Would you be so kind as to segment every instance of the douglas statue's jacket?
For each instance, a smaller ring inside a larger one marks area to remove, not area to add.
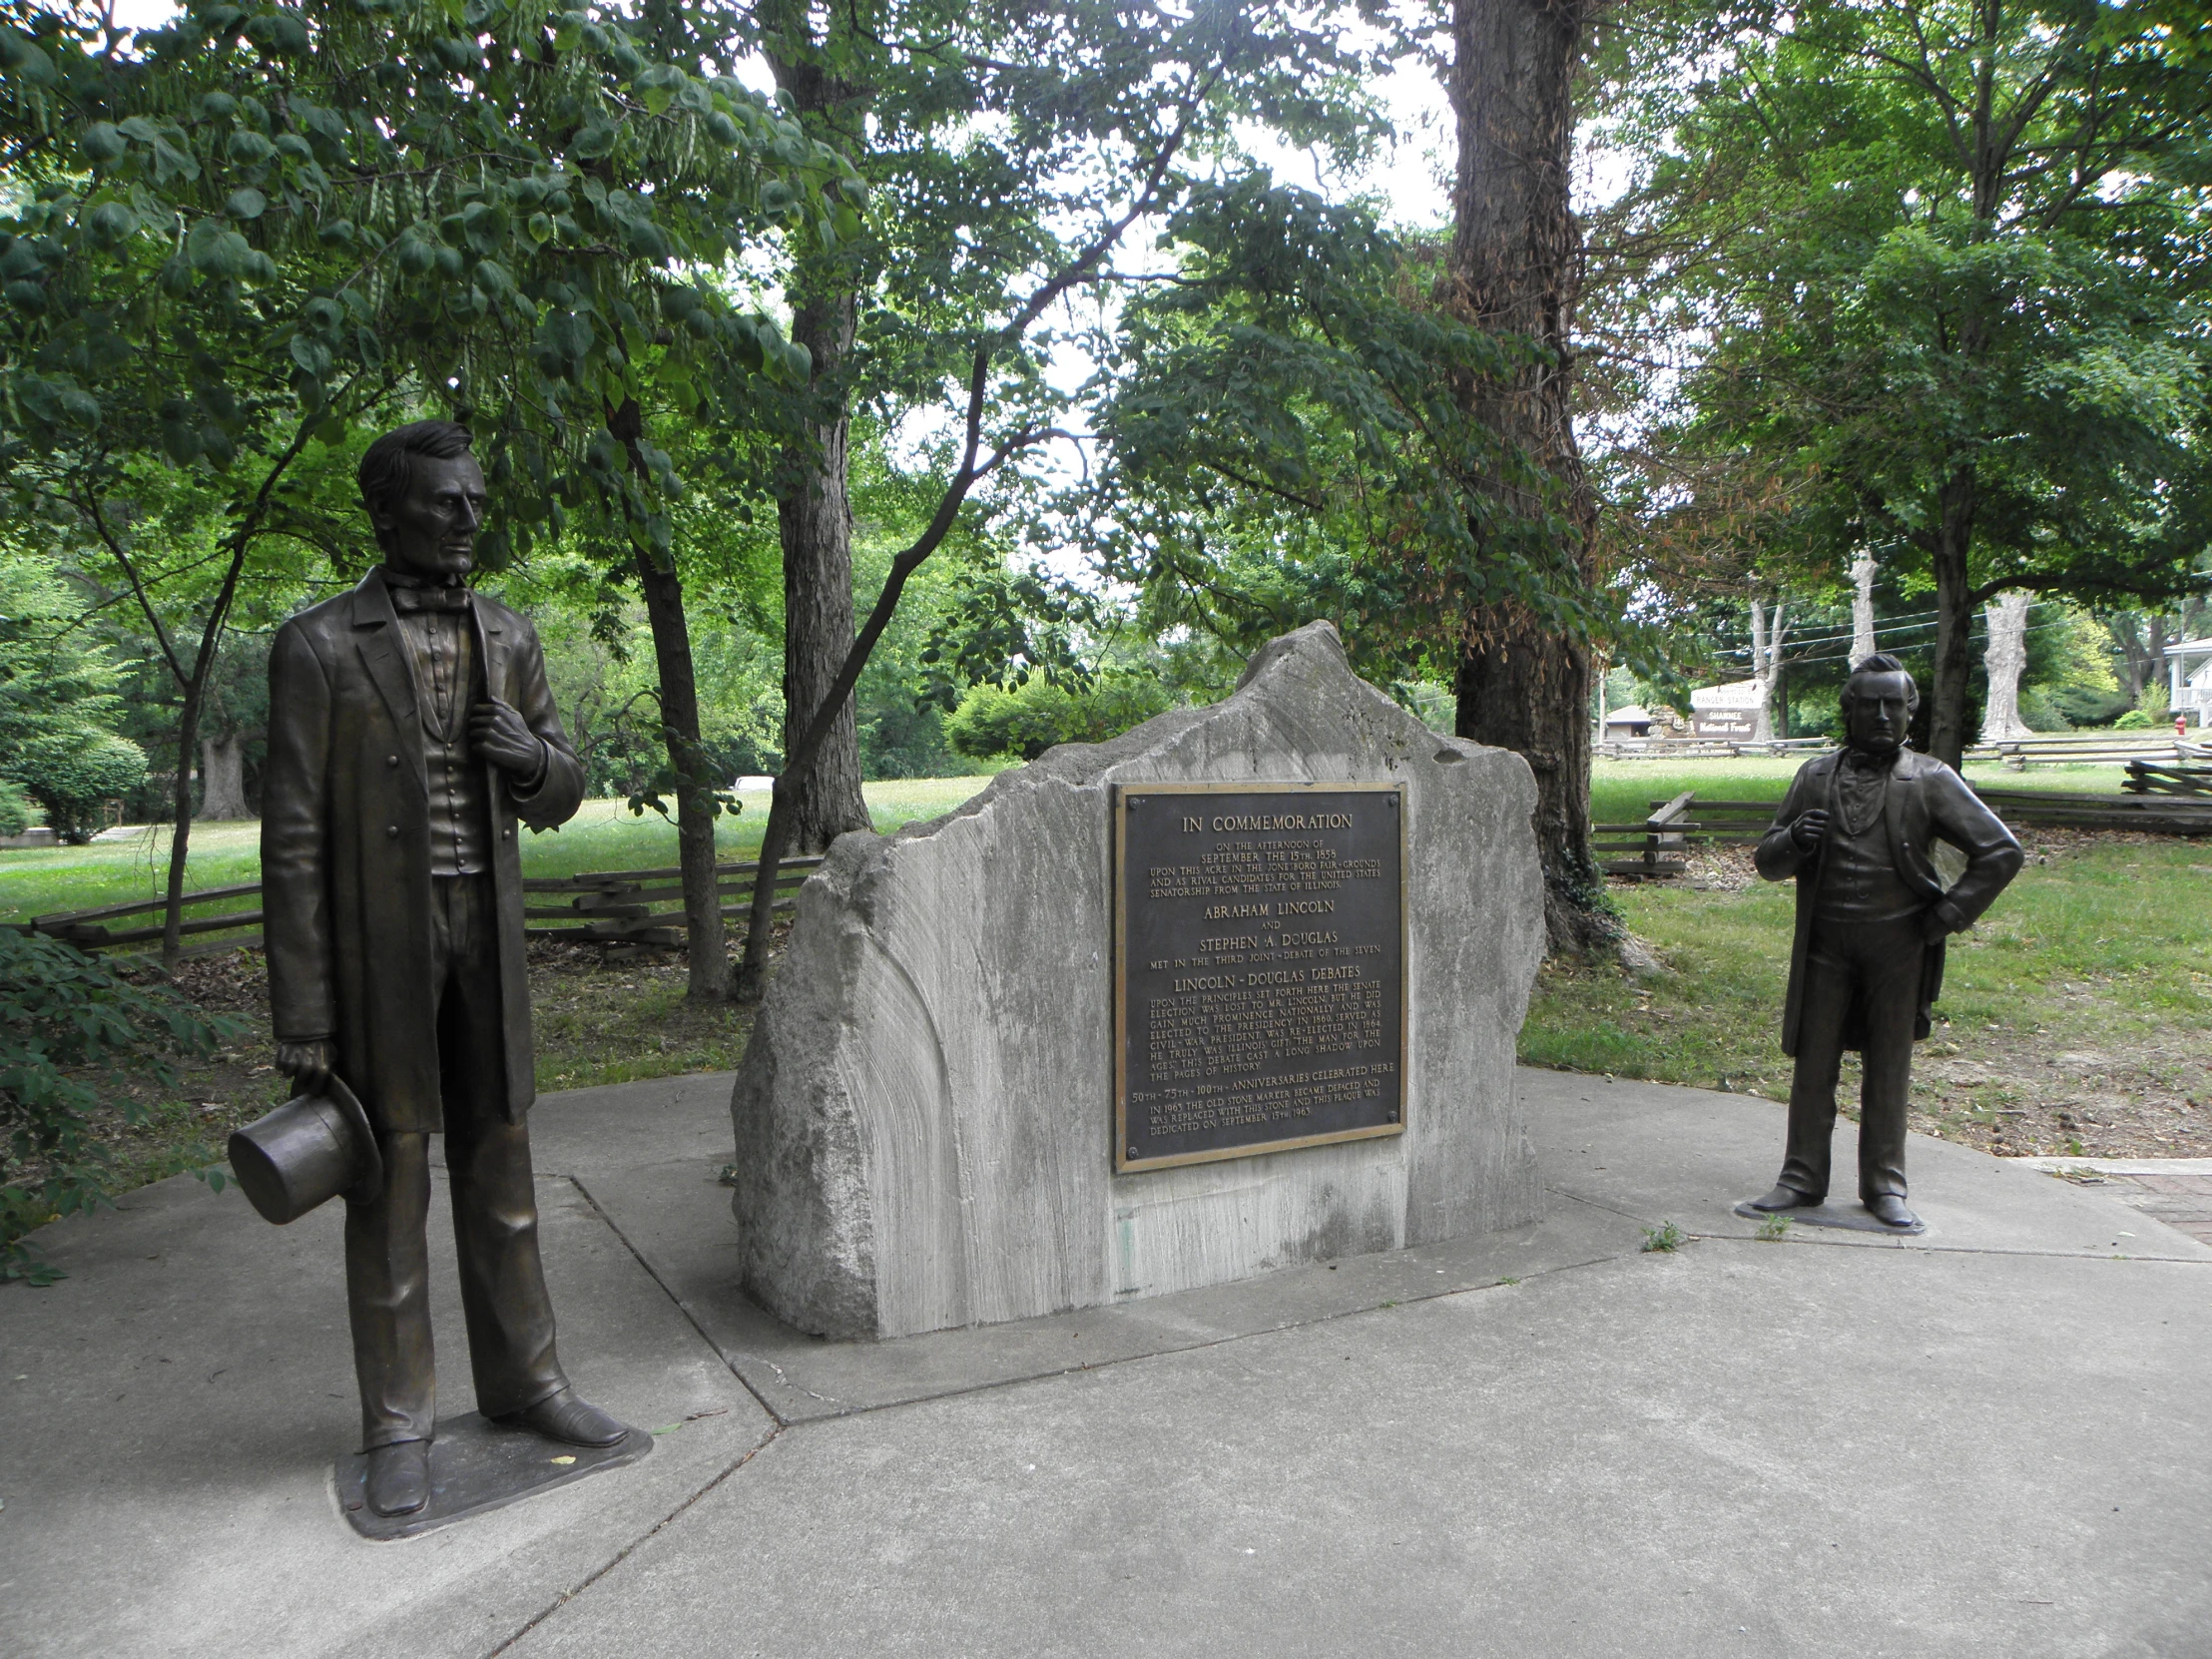
[[[1908,885],[1921,891],[1951,932],[1961,930],[1979,916],[2018,870],[2024,858],[2016,839],[1952,769],[1934,759],[1901,748],[1893,764],[1885,796],[1885,824],[1894,866]],[[1800,770],[1774,822],[1757,846],[1755,860],[1760,874],[1771,881],[1797,876],[1796,925],[1784,1021],[1783,1052],[1791,1057],[1798,1053],[1806,964],[1816,912],[1822,849],[1800,850],[1790,829],[1804,813],[1819,808],[1838,818],[1835,782],[1842,754],[1820,755]],[[1924,950],[1915,1037],[1929,1036],[1932,1007],[1941,988],[1945,950],[1940,940]],[[1964,854],[1964,868],[1947,886],[1936,865],[1938,841]],[[1860,1048],[1862,1035],[1856,1009],[1846,1024],[1846,1047]]]
[[[429,788],[423,729],[404,643],[380,568],[356,587],[289,620],[274,642],[262,842],[267,946],[275,1031],[278,1041],[335,1040],[337,1069],[382,1133],[441,1129],[439,1069],[431,986]],[[542,830],[568,820],[583,798],[583,770],[562,732],[535,633],[526,618],[481,595],[471,595],[483,689],[516,709],[546,746],[546,772],[527,796],[518,795],[504,774],[487,765],[509,1119],[518,1122],[535,1099],[517,821]]]

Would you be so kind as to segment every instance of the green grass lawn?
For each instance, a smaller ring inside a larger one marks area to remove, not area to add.
[[[0,850],[0,922],[157,896],[167,881],[168,830],[163,827],[148,829],[128,839],[102,840],[86,846]],[[675,827],[652,812],[636,818],[621,800],[588,801],[573,820],[556,831],[524,836],[523,866],[530,875],[566,875],[584,871],[672,867],[678,859]],[[250,883],[260,878],[258,822],[195,825],[188,862],[188,885],[195,890]],[[987,776],[943,779],[886,781],[862,786],[876,830],[887,832],[912,820],[935,817],[965,802],[990,782]],[[750,859],[758,850],[770,807],[766,791],[740,795],[741,813],[722,822],[717,841],[727,859]]]

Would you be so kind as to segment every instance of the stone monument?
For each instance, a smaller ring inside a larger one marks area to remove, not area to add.
[[[1222,704],[1167,713],[1105,745],[1067,745],[1003,775],[961,810],[888,836],[845,834],[801,891],[796,922],[734,1089],[736,1213],[746,1289],[798,1329],[839,1339],[886,1338],[1029,1317],[1222,1283],[1302,1262],[1382,1251],[1524,1224],[1539,1214],[1539,1187],[1514,1090],[1515,1041],[1544,942],[1530,773],[1518,757],[1433,733],[1351,672],[1335,628],[1319,622],[1265,646]]]

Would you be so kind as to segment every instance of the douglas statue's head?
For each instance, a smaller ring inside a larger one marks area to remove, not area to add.
[[[487,500],[484,478],[470,451],[471,436],[466,428],[447,421],[427,420],[404,425],[376,439],[362,456],[357,475],[361,496],[387,565],[430,580],[456,581],[472,568],[474,536],[482,520]]]
[[[1904,745],[1920,697],[1915,681],[1895,657],[1878,653],[1860,662],[1852,671],[1842,693],[1842,706],[1848,743],[1854,749],[1879,758],[1893,755]]]

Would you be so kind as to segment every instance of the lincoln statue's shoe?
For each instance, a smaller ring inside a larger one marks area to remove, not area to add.
[[[1803,1208],[1816,1207],[1824,1201],[1785,1185],[1778,1184],[1765,1196],[1749,1202],[1748,1209],[1764,1213],[1776,1213]]]
[[[430,1443],[425,1440],[410,1440],[375,1446],[366,1453],[365,1495],[369,1507],[376,1515],[388,1517],[411,1514],[425,1508],[430,1490],[429,1457]]]
[[[1922,1225],[1921,1220],[1908,1206],[1903,1195],[1881,1194],[1865,1200],[1864,1204],[1869,1213],[1886,1226],[1902,1229],[1916,1229]]]
[[[566,1387],[527,1408],[498,1418],[503,1425],[528,1429],[552,1440],[585,1447],[605,1447],[622,1441],[630,1431],[627,1426],[578,1396],[572,1388]]]

